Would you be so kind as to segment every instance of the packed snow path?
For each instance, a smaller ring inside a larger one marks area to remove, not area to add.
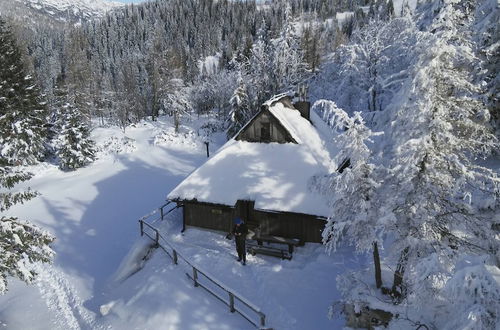
[[[8,213],[30,220],[51,231],[57,238],[53,246],[57,254],[53,265],[41,267],[38,285],[28,286],[11,280],[8,293],[0,298],[0,329],[99,329],[103,328],[124,329],[252,329],[252,325],[242,318],[229,312],[227,307],[205,292],[194,287],[181,270],[175,267],[166,255],[155,252],[148,261],[140,265],[133,265],[144,254],[145,240],[139,239],[138,218],[162,204],[167,193],[192,171],[206,160],[204,138],[196,136],[196,122],[181,128],[181,134],[173,134],[173,129],[168,123],[160,121],[127,128],[126,135],[116,128],[96,129],[93,135],[100,147],[100,159],[86,168],[66,173],[51,165],[44,164],[30,169],[36,176],[27,184],[42,195],[25,204],[13,207]],[[175,227],[169,233],[184,255],[259,306],[266,314],[269,325],[277,329],[327,329],[342,325],[340,320],[329,321],[326,316],[328,307],[338,296],[334,283],[336,275],[344,270],[344,259],[350,262],[351,256],[342,254],[330,257],[324,254],[321,245],[308,245],[296,253],[292,262],[266,257],[249,257],[249,265],[244,267],[234,261],[234,245],[219,234],[193,229],[187,231],[183,237]],[[215,150],[216,143],[212,140],[211,151]]]

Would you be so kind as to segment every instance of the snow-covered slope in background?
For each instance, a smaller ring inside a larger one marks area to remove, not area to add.
[[[36,9],[44,8],[48,9],[52,8],[61,11],[65,11],[70,10],[84,12],[88,14],[102,15],[107,11],[112,9],[123,5],[122,3],[103,0],[13,0],[16,1],[21,2],[33,8],[38,8]]]
[[[0,3],[0,14],[5,14],[21,20],[27,20],[27,23],[34,23],[41,18],[52,19],[59,22],[78,23],[89,19],[103,17],[107,11],[115,9],[125,5],[121,3],[102,0],[2,0]]]

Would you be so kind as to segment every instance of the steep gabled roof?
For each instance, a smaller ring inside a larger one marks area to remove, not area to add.
[[[311,191],[309,185],[310,178],[314,175],[326,174],[334,170],[331,159],[337,151],[326,148],[334,144],[326,142],[332,138],[332,132],[316,114],[311,113],[311,122],[301,116],[298,110],[278,100],[271,103],[266,103],[266,107],[298,143],[254,143],[232,139],[223,146],[204,164],[193,172],[166,197],[173,200],[189,200],[234,206],[237,200],[255,200],[255,208],[264,210],[303,213],[320,216],[329,216],[329,209],[323,197]]]

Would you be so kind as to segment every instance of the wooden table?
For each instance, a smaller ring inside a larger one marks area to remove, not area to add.
[[[262,246],[264,242],[268,243],[272,243],[283,244],[288,245],[288,250],[290,254],[292,254],[295,246],[297,246],[301,245],[301,240],[299,239],[295,239],[285,238],[277,236],[267,235],[262,235],[258,236],[254,236],[252,239],[256,241],[257,241],[258,245]]]

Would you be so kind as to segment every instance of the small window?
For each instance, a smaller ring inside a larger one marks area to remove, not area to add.
[[[222,210],[218,209],[211,209],[211,213],[214,214],[220,215],[222,214]]]
[[[261,141],[266,142],[270,141],[270,123],[268,122],[262,122],[261,125]]]

